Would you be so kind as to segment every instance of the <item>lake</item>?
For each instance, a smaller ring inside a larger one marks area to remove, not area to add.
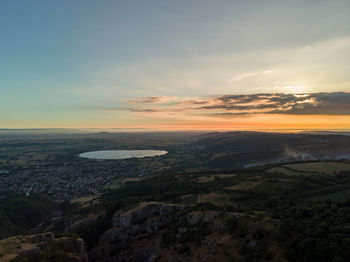
[[[87,152],[79,154],[79,157],[83,158],[94,159],[101,159],[105,160],[118,159],[141,158],[149,157],[153,157],[167,154],[168,152],[167,151],[159,150],[103,150],[101,151],[95,151]]]

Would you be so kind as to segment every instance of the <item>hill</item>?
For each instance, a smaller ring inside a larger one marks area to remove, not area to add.
[[[157,176],[142,181],[128,183],[119,189],[108,192],[101,197],[99,204],[80,210],[91,215],[99,210],[104,212],[88,221],[83,217],[68,229],[83,237],[87,243],[90,261],[105,261],[105,259],[119,259],[129,261],[194,261],[318,261],[348,261],[348,221],[350,214],[350,175],[348,171],[339,173],[335,176],[310,173],[306,176],[291,176],[280,173],[267,172],[267,168],[226,171],[226,173],[189,173]]]
[[[209,168],[213,169],[222,168],[222,169],[261,165],[276,163],[290,162],[312,160],[329,160],[350,159],[350,155],[348,149],[350,146],[350,137],[343,135],[327,135],[299,133],[293,134],[270,133],[250,132],[217,132],[197,136],[189,145],[196,161],[190,166],[198,165],[202,168]]]
[[[349,233],[350,209],[350,169],[348,160],[332,160],[347,156],[350,137],[338,135],[298,134],[276,134],[252,132],[230,132],[226,133],[194,134],[190,136],[162,137],[152,134],[147,143],[154,144],[161,140],[168,145],[169,155],[154,161],[150,159],[130,160],[128,168],[133,169],[150,164],[155,171],[150,176],[136,177],[121,176],[116,182],[117,186],[105,186],[100,193],[71,201],[50,201],[39,195],[8,194],[0,200],[0,212],[1,230],[3,257],[10,255],[13,261],[64,261],[61,257],[74,258],[76,240],[86,243],[88,259],[93,262],[112,261],[243,261],[251,262],[266,261],[322,262],[349,261],[350,240]],[[26,247],[32,246],[31,239],[32,234],[54,234],[55,238],[42,243],[39,248],[39,258],[26,253]],[[110,167],[110,162],[98,161],[88,161],[94,169],[85,168],[83,173]],[[159,163],[170,168],[160,170]],[[5,238],[19,233],[21,237]],[[64,152],[65,145],[61,144],[60,152]],[[62,240],[64,247],[55,245]],[[76,162],[77,171],[81,163],[87,162]],[[102,139],[97,142],[103,144],[106,140]],[[103,181],[103,172],[98,179]],[[116,139],[113,134],[102,134],[110,136]],[[139,143],[133,140],[131,144]],[[88,185],[93,188],[94,183]]]

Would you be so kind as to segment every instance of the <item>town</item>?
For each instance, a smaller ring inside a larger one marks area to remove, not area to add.
[[[152,172],[145,168],[139,167],[132,161],[91,161],[78,158],[76,162],[64,163],[60,166],[56,166],[48,163],[44,163],[40,165],[7,168],[10,170],[2,169],[0,176],[0,192],[10,191],[12,192],[29,194],[34,193],[39,193],[44,195],[53,200],[58,201],[69,200],[88,195],[99,195],[103,191],[105,186],[111,184],[114,180],[127,177],[131,177],[144,178],[149,176]]]

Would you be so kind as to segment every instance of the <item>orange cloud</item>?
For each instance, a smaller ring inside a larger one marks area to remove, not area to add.
[[[148,104],[161,103],[169,101],[173,98],[172,97],[164,96],[155,96],[151,97],[144,97],[136,98],[128,101],[135,104]]]
[[[270,130],[268,131],[277,130],[289,131],[300,130],[346,130],[350,129],[350,116],[333,116],[315,115],[311,116],[305,115],[251,115],[249,116],[238,117],[233,119],[199,119],[195,118],[191,119],[174,119],[171,122],[169,117],[167,121],[159,121],[162,119],[155,119],[148,122],[146,127],[165,130]]]
[[[350,92],[334,92],[332,93],[315,93],[293,94],[274,93],[268,94],[230,95],[203,98],[163,97],[147,97],[137,98],[127,101],[128,104],[121,107],[106,106],[99,109],[109,114],[119,114],[119,119],[124,122],[117,122],[118,126],[132,128],[139,127],[172,130],[244,130],[291,130],[300,129],[304,130],[317,129],[327,130],[344,129],[350,129]],[[117,113],[120,111],[126,114]]]
[[[137,112],[155,113],[164,112],[184,112],[184,114],[197,115],[202,115],[204,114],[215,117],[233,117],[237,115],[252,114],[283,114],[306,115],[315,115],[319,114],[330,115],[350,115],[350,92],[335,92],[333,93],[287,94],[280,93],[264,94],[234,95],[226,95],[214,97],[190,99],[182,98],[157,97],[137,98],[131,101],[137,104],[131,107],[130,111]],[[172,103],[163,103],[170,100]]]

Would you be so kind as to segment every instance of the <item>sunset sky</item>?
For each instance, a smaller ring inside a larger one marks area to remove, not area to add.
[[[0,2],[0,128],[143,128],[163,130],[256,130],[273,129],[277,130],[300,129],[350,130],[350,0],[273,1],[269,0],[242,1],[226,0],[185,0],[167,1],[161,0],[95,1],[85,0],[35,1],[5,0]]]

